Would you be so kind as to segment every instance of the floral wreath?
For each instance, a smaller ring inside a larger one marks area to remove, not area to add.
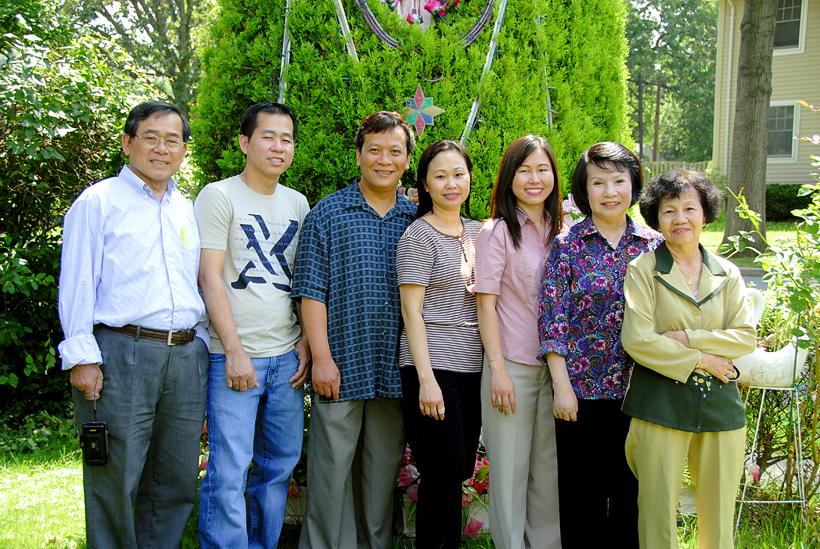
[[[371,30],[379,39],[390,47],[394,49],[398,46],[399,42],[386,32],[374,15],[369,6],[366,0],[355,0],[356,4],[360,11],[365,21]],[[494,4],[495,0],[487,0],[486,5],[478,21],[466,35],[462,39],[465,43],[465,48],[476,40],[492,17]],[[442,16],[441,12],[445,11],[445,7],[448,2],[441,4],[440,0],[433,0],[427,3],[432,7],[429,11],[435,15]],[[434,8],[434,3],[439,5]],[[458,1],[453,3],[457,5]]]

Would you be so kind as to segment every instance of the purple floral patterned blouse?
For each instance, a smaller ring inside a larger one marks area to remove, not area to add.
[[[648,228],[636,224],[627,216],[627,227],[616,249],[611,247],[588,217],[556,238],[546,264],[542,287],[539,314],[540,360],[546,365],[546,355],[551,352],[565,357],[570,380],[578,399],[623,399],[634,362],[623,350],[620,335],[624,311],[624,278],[629,262],[644,253],[655,249],[664,240],[660,234]]]

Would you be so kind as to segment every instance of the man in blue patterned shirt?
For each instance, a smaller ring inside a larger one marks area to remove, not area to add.
[[[300,542],[300,549],[333,549],[365,545],[374,549],[386,549],[391,546],[392,497],[406,443],[399,401],[401,387],[397,358],[397,346],[401,321],[400,302],[395,269],[396,247],[401,236],[414,217],[416,206],[396,191],[400,178],[407,168],[415,142],[409,126],[399,113],[380,111],[367,116],[358,128],[355,143],[361,180],[322,199],[305,218],[294,276],[292,298],[301,299],[303,317],[313,356],[312,382],[315,395],[312,408],[308,452],[308,486],[321,497],[308,497]]]

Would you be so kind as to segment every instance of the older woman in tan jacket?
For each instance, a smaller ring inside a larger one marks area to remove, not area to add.
[[[706,251],[698,242],[702,228],[716,217],[722,204],[721,193],[701,172],[671,171],[652,180],[640,199],[640,211],[647,223],[662,233],[666,243],[630,263],[625,279],[625,314],[622,333],[623,347],[636,361],[622,410],[632,418],[626,445],[627,460],[639,482],[639,536],[641,549],[677,548],[676,511],[685,462],[688,456],[698,511],[699,547],[703,549],[730,549],[733,545],[732,519],[737,488],[743,468],[746,424],[745,411],[735,381],[738,374],[731,360],[752,352],[757,342],[750,311],[744,304],[744,283],[735,265]]]

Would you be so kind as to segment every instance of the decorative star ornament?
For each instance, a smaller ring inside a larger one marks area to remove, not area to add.
[[[434,117],[444,113],[443,109],[433,105],[433,97],[425,97],[424,92],[419,84],[414,97],[406,102],[405,112],[408,123],[414,126],[419,136],[422,137],[425,126],[434,126]]]

